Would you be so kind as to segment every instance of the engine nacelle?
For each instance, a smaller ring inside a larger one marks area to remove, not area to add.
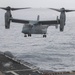
[[[65,12],[62,12],[60,15],[60,31],[62,32],[64,29],[66,18]]]
[[[10,19],[11,15],[10,11],[7,11],[5,14],[5,29],[9,29],[10,27]]]
[[[64,29],[65,22],[63,18],[61,18],[60,21],[60,31],[62,32]]]
[[[64,23],[60,21],[60,31],[62,32],[64,29]]]

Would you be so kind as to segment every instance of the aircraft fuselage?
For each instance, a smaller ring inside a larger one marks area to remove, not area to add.
[[[27,34],[46,34],[47,32],[48,25],[33,25],[25,24],[22,29],[22,33]]]

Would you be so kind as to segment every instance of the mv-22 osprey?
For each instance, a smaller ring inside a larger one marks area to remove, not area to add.
[[[61,32],[65,29],[64,28],[66,20],[66,16],[65,12],[70,12],[75,11],[75,10],[67,10],[64,8],[59,9],[49,8],[50,9],[57,11],[61,13],[60,15],[60,19],[58,19],[58,15],[56,20],[51,20],[43,21],[45,20],[41,21],[39,19],[39,14],[36,21],[30,20],[28,20],[16,19],[12,17],[11,11],[23,9],[30,9],[28,8],[12,8],[8,6],[9,7],[3,8],[5,7],[1,7],[0,9],[2,9],[6,10],[5,17],[5,28],[8,29],[10,28],[10,22],[23,23],[24,25],[22,29],[22,33],[24,33],[24,37],[27,37],[27,35],[31,37],[31,34],[43,34],[43,37],[46,37],[47,29],[49,26],[55,26],[57,28],[60,23],[60,27],[59,28]]]

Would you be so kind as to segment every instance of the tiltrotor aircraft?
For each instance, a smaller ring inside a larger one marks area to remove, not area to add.
[[[1,7],[0,9],[2,9],[6,10],[5,17],[5,28],[8,29],[10,28],[10,22],[23,23],[24,25],[22,29],[22,33],[26,34],[23,36],[27,37],[27,33],[29,37],[30,36],[31,38],[31,34],[43,34],[43,37],[46,37],[47,29],[49,26],[55,26],[57,29],[59,23],[60,25],[60,31],[63,31],[64,29],[65,22],[66,20],[66,16],[65,12],[68,12],[75,11],[75,10],[67,10],[64,8],[59,9],[49,8],[50,9],[60,12],[61,12],[60,17],[60,19],[58,19],[58,15],[56,20],[54,20],[40,21],[39,18],[39,14],[36,21],[34,20],[35,21],[31,20],[28,20],[16,19],[12,17],[11,11],[23,9],[30,9],[28,8],[12,8],[8,6],[8,7],[5,8]]]

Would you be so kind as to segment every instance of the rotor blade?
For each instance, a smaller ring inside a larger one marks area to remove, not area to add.
[[[0,7],[0,9],[9,10],[13,10],[11,11],[17,10],[26,9],[30,9],[30,7],[21,8],[17,8],[5,7],[7,8],[3,7]]]
[[[26,9],[30,9],[30,7],[25,7],[27,8],[11,8],[12,11],[17,10]]]
[[[65,10],[65,12],[71,12],[75,11],[75,10]]]
[[[50,8],[48,9],[54,10],[60,12],[61,12],[60,9]]]
[[[8,10],[7,9],[7,8],[0,7],[0,9]]]
[[[60,12],[64,11],[65,12],[71,12],[75,11],[75,10],[65,10],[65,8],[57,9],[53,8],[49,8],[49,9],[54,10]]]

